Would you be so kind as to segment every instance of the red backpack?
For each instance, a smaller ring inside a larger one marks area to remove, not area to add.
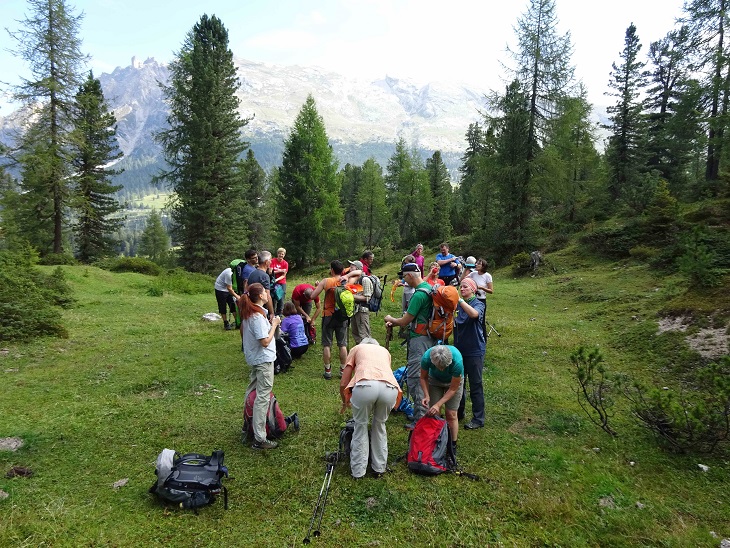
[[[451,285],[445,286],[437,286],[430,289],[421,288],[417,288],[417,291],[421,291],[430,295],[433,303],[431,317],[427,324],[416,324],[414,331],[421,335],[428,335],[439,341],[446,341],[451,335],[453,331],[454,319],[454,314],[458,305],[459,295],[457,288]]]
[[[407,465],[410,470],[416,473],[428,475],[435,475],[456,470],[456,458],[447,421],[439,417],[423,416],[416,424],[410,436],[407,457]]]
[[[296,412],[289,417],[285,417],[272,391],[270,398],[266,422],[266,430],[267,438],[271,439],[281,437],[285,432],[290,424],[294,423],[294,429],[299,431],[299,420]],[[253,408],[257,390],[253,390],[249,395],[245,403],[243,432],[252,440],[254,436],[252,420],[253,416]]]

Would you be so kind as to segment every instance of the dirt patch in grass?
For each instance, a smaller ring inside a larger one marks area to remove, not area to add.
[[[0,438],[0,451],[17,451],[21,447],[22,447],[24,443],[22,439],[18,438],[14,438]]]
[[[706,359],[716,359],[728,354],[730,350],[729,338],[727,326],[718,328],[708,327],[702,328],[697,332],[689,335],[684,339],[690,347]],[[660,334],[669,331],[673,331],[686,332],[692,324],[692,316],[671,316],[660,319],[658,331]]]

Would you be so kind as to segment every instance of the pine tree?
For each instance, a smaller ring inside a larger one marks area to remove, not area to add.
[[[249,246],[255,249],[266,249],[271,238],[273,218],[267,207],[270,201],[267,190],[266,174],[256,159],[253,151],[248,149],[244,165],[245,179],[245,185],[248,191],[245,197],[250,213],[247,220],[245,233],[249,234]]]
[[[360,172],[360,183],[356,191],[356,204],[359,215],[358,228],[361,235],[360,245],[366,249],[372,249],[377,246],[384,247],[392,228],[389,223],[388,209],[386,203],[386,189],[381,166],[371,157],[363,165]]]
[[[646,137],[646,127],[640,95],[646,84],[645,63],[639,60],[639,52],[642,47],[633,22],[626,30],[624,48],[620,55],[622,62],[618,65],[614,62],[609,85],[614,91],[606,93],[617,98],[616,104],[607,108],[611,124],[608,128],[611,132],[606,153],[607,160],[610,166],[609,197],[612,203],[621,200],[637,209],[641,208],[642,197],[647,195],[643,192],[645,165],[644,148]]]
[[[138,254],[148,256],[153,262],[160,262],[166,257],[170,244],[170,239],[162,223],[161,215],[153,209],[148,216],[138,249]]]
[[[203,15],[188,34],[181,48],[170,65],[170,83],[162,89],[170,110],[168,120],[169,128],[157,134],[170,169],[163,172],[158,179],[169,182],[176,193],[171,207],[175,236],[180,245],[180,262],[186,269],[208,274],[217,272],[235,256],[240,255],[242,239],[247,239],[246,222],[249,212],[245,198],[249,190],[245,184],[245,169],[240,156],[247,146],[240,135],[248,120],[241,118],[238,111],[239,103],[236,92],[240,85],[229,46],[228,32],[219,18]]]
[[[727,0],[687,0],[683,7],[686,15],[679,21],[688,28],[688,45],[684,52],[694,58],[693,69],[703,75],[708,100],[704,102],[707,106],[705,113],[708,128],[705,176],[710,192],[717,193],[720,184],[721,162],[727,155],[723,149],[726,144],[725,134],[728,129],[728,114],[730,110],[730,40],[726,37],[730,26],[730,6]]]
[[[68,154],[68,135],[71,130],[70,114],[74,96],[79,83],[81,67],[87,58],[81,54],[79,33],[82,15],[74,15],[65,0],[28,0],[31,12],[22,22],[22,29],[10,34],[18,46],[13,53],[29,64],[31,78],[24,78],[13,94],[15,99],[24,103],[33,122],[32,135],[27,135],[21,140],[19,156],[24,174],[21,193],[26,202],[26,210],[31,216],[23,219],[30,238],[40,244],[38,248],[43,253],[53,252],[59,254],[63,252],[65,217],[71,196],[69,186],[70,162]],[[36,230],[43,230],[42,234],[30,234]]]
[[[342,250],[343,212],[339,202],[340,188],[337,176],[337,164],[329,144],[323,120],[317,111],[314,98],[309,94],[295,121],[291,134],[285,142],[282,164],[278,171],[278,197],[277,201],[278,231],[283,242],[298,266],[306,265],[319,258],[332,259]]]
[[[362,235],[360,228],[361,222],[361,217],[357,199],[357,193],[362,181],[362,167],[348,164],[337,174],[340,181],[340,200],[343,210],[345,227],[347,227],[347,232],[344,236],[347,242],[347,246],[349,250],[356,250],[361,247]]]
[[[116,243],[111,235],[121,227],[124,219],[117,214],[123,208],[113,195],[123,187],[110,183],[110,176],[117,172],[105,167],[122,157],[116,141],[116,120],[113,114],[109,112],[99,80],[91,72],[76,94],[73,117],[74,130],[71,135],[71,146],[72,162],[75,169],[73,180],[75,184],[73,205],[77,213],[77,219],[74,228],[77,257],[83,262],[90,262],[113,252]]]
[[[447,168],[442,159],[441,152],[436,150],[431,157],[426,160],[426,170],[434,206],[434,214],[431,223],[432,230],[428,238],[423,238],[424,240],[435,239],[447,240],[450,236],[452,232],[451,219],[450,219],[452,195],[451,179]]]

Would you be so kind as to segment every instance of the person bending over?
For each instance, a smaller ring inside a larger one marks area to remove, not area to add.
[[[425,395],[422,400],[422,404],[427,410],[425,415],[434,417],[440,415],[442,405],[446,407],[446,419],[452,438],[455,452],[458,436],[458,409],[460,404],[464,383],[464,370],[462,356],[458,349],[450,345],[438,345],[427,350],[421,359],[420,386]]]

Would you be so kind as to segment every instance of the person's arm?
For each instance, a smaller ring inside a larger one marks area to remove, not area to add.
[[[328,278],[325,278],[318,283],[311,295],[311,299],[314,300],[320,295],[324,289],[327,279]]]
[[[271,322],[271,326],[268,334],[266,338],[258,339],[260,343],[263,347],[267,347],[271,342],[275,334],[276,329],[279,325],[281,321],[278,317],[274,317]]]
[[[438,254],[435,261],[441,266],[447,265],[451,263],[453,259],[450,257],[449,257],[442,259],[438,259]]]
[[[352,270],[340,277],[340,281],[345,281],[346,284],[353,284],[357,283],[358,279],[359,279],[363,272],[362,270]]]
[[[480,313],[470,305],[462,298],[460,297],[458,302],[458,306],[460,306],[466,313],[468,317],[474,319],[478,319]]]
[[[493,284],[492,282],[488,282],[486,286],[487,287],[482,287],[482,288],[486,293],[493,294]]]
[[[301,305],[300,301],[296,300],[297,299],[292,298],[292,302],[294,305],[295,309],[297,312],[299,314],[304,318],[306,322],[310,322],[311,320],[301,306]]]
[[[267,305],[267,309],[269,313],[269,318],[274,318],[274,312],[272,299],[271,295],[271,291],[269,289],[265,289],[268,296]]]
[[[413,320],[414,316],[407,312],[403,316],[399,318],[395,318],[390,315],[386,315],[384,319],[385,323],[390,326],[395,325],[400,327],[404,327],[409,325]]]
[[[319,315],[321,314],[322,310],[322,306],[320,298],[315,300],[313,300],[313,302],[315,306],[315,311],[313,315],[311,317],[310,322],[314,322]]]
[[[427,415],[432,416],[436,416],[439,414],[441,406],[447,402],[456,394],[458,390],[461,385],[461,381],[462,377],[452,377],[448,390],[445,392],[444,396],[430,407],[427,412]]]
[[[239,295],[233,290],[232,285],[228,284],[226,286],[229,293],[230,294],[237,300],[239,297]]]
[[[428,371],[424,369],[420,369],[420,376],[419,381],[421,388],[422,392],[424,395],[421,402],[424,407],[428,409],[429,407],[430,399],[428,387]]]
[[[354,295],[354,299],[355,301],[364,305],[367,305],[373,293],[373,285],[371,281],[367,278],[363,278],[363,291]]]
[[[340,411],[341,414],[345,412],[350,403],[351,393],[347,387],[351,380],[354,373],[354,365],[348,355],[348,360],[342,372],[342,376],[340,384],[340,392],[342,404]]]

